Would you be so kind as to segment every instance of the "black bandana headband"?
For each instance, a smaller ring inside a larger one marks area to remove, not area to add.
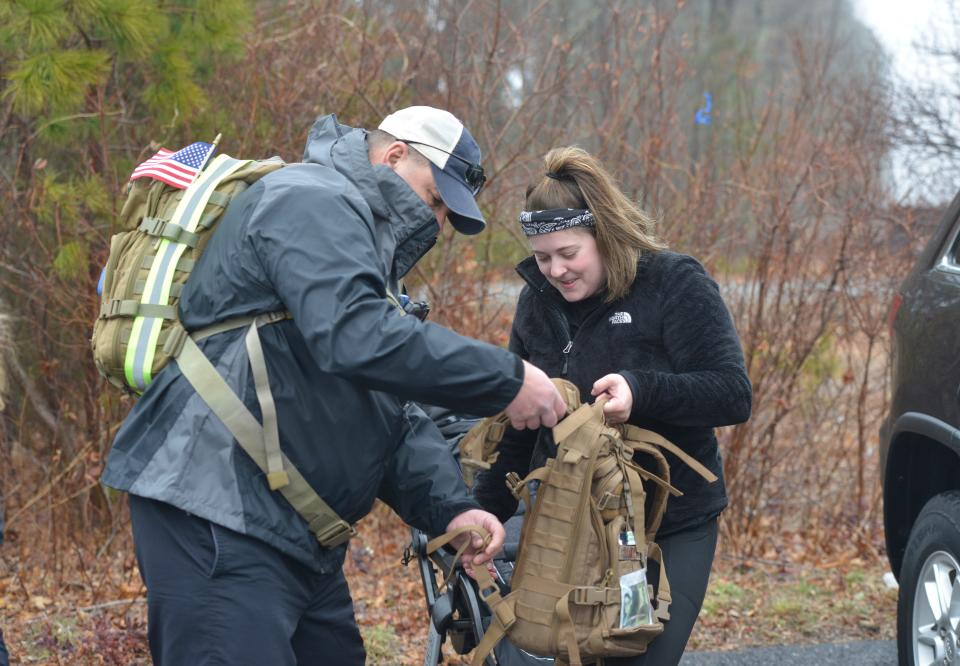
[[[521,212],[519,219],[523,233],[527,236],[539,235],[567,229],[578,226],[592,227],[596,225],[592,213],[587,209],[576,209],[562,208],[556,209]]]

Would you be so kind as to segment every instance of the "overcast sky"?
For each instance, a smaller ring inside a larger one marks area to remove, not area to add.
[[[897,78],[914,83],[921,81],[945,82],[959,74],[955,69],[947,69],[943,63],[921,53],[916,48],[917,43],[929,43],[938,26],[945,26],[952,6],[954,11],[960,11],[960,0],[954,4],[947,0],[853,0],[856,11],[861,20],[871,29],[893,58],[894,74]],[[913,201],[921,187],[908,176],[904,164],[905,153],[899,149],[892,154],[894,188],[895,196]],[[927,193],[931,198],[950,200],[955,190],[956,184],[948,183],[936,191]],[[960,116],[955,115],[959,124]]]
[[[914,44],[928,36],[937,25],[944,23],[950,6],[949,0],[854,0],[854,5],[859,16],[873,31],[894,58],[897,73],[907,78],[938,75],[936,71],[931,72],[930,63],[922,58],[915,50]]]

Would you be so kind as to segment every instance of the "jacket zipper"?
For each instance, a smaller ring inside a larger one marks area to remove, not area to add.
[[[521,276],[535,291],[543,301],[554,327],[554,331],[559,341],[565,345],[561,348],[562,360],[561,378],[566,378],[568,373],[569,356],[573,346],[573,340],[570,331],[569,323],[560,308],[546,292],[546,281],[541,285],[536,284],[522,271],[518,267],[518,272]]]
[[[557,304],[553,302],[549,295],[545,293],[543,289],[538,289],[538,293],[543,300],[553,322],[557,338],[564,346],[561,348],[562,360],[561,378],[567,378],[570,354],[573,346],[573,341],[568,320]]]

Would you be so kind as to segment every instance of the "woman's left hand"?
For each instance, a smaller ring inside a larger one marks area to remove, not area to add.
[[[593,396],[598,397],[605,394],[608,400],[603,409],[606,418],[609,423],[625,423],[629,417],[632,409],[633,397],[631,389],[625,378],[619,374],[608,374],[595,382],[591,392]]]

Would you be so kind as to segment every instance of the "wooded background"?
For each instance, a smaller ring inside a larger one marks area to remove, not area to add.
[[[482,237],[468,239],[447,233],[412,275],[410,290],[432,302],[433,319],[467,335],[505,344],[518,283],[511,266],[529,251],[515,222],[525,186],[542,173],[541,158],[550,147],[575,143],[600,156],[625,190],[660,219],[658,232],[674,249],[697,256],[717,279],[737,323],[755,394],[751,421],[719,432],[731,503],[722,520],[721,552],[733,557],[802,562],[883,556],[877,434],[888,396],[888,303],[944,204],[923,196],[956,182],[958,138],[946,105],[960,99],[960,89],[894,80],[882,46],[855,17],[849,0],[543,1],[447,0],[290,0],[284,3],[235,0],[14,0],[0,4],[0,479],[8,533],[1,566],[21,599],[54,599],[77,584],[94,604],[126,585],[137,591],[124,500],[97,482],[112,436],[132,402],[104,383],[92,365],[88,340],[98,308],[96,288],[131,168],[162,146],[173,149],[223,133],[221,151],[240,157],[280,156],[296,162],[314,116],[334,112],[347,124],[372,128],[391,110],[414,103],[446,107],[464,121],[483,148],[488,184],[479,201],[490,224]],[[892,150],[908,148],[920,185],[898,201],[890,182]],[[928,47],[947,63],[960,64],[956,19]]]

